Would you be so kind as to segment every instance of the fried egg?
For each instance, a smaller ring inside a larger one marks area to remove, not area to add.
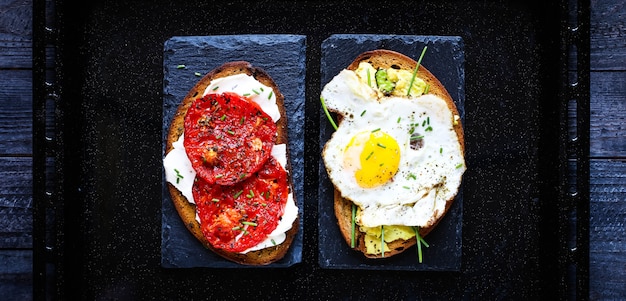
[[[382,96],[363,78],[352,70],[343,70],[324,87],[321,94],[322,99],[329,110],[341,115],[342,119],[338,127],[324,147],[322,157],[330,180],[343,197],[360,207],[356,220],[361,226],[374,227],[385,225],[428,226],[437,220],[445,211],[446,202],[457,194],[465,168],[465,163],[462,148],[454,128],[457,117],[449,109],[444,99],[431,94],[416,97],[398,96]]]

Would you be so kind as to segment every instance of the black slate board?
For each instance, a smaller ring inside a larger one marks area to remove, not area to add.
[[[168,39],[164,44],[163,68],[164,72],[163,101],[163,136],[164,142],[172,118],[178,106],[184,97],[200,78],[198,74],[203,75],[222,64],[229,61],[244,60],[255,66],[263,68],[275,81],[284,97],[288,122],[289,148],[296,202],[299,208],[300,221],[303,221],[303,191],[304,113],[305,45],[305,37],[298,35],[224,35],[222,36],[178,36]],[[162,228],[161,259],[162,267],[171,268],[210,267],[229,268],[249,267],[228,261],[205,249],[185,227],[172,204],[163,173]],[[302,261],[303,223],[299,222],[300,229],[290,249],[284,258],[267,266],[272,267],[286,267]],[[185,68],[178,68],[179,65],[185,65]]]
[[[322,161],[320,159],[319,178],[319,263],[321,267],[343,269],[405,270],[428,271],[458,271],[461,265],[462,227],[462,187],[449,211],[436,228],[425,238],[430,247],[423,249],[423,263],[417,261],[417,248],[413,247],[399,255],[390,258],[373,260],[365,258],[361,253],[351,250],[342,238],[337,226],[333,208],[333,186],[329,180]],[[452,97],[464,122],[465,85],[463,41],[461,37],[449,36],[380,35],[362,35],[340,34],[331,36],[322,43],[321,72],[322,87],[347,66],[362,52],[378,49],[387,49],[396,51],[411,57],[417,61],[424,46],[429,47],[421,63],[441,81]],[[320,145],[324,145],[334,130],[330,125],[325,114],[320,112]]]

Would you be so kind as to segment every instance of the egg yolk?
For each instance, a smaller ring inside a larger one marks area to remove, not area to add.
[[[352,137],[344,152],[344,165],[348,170],[352,170],[357,183],[360,187],[367,188],[371,188],[379,186],[387,182],[397,173],[400,160],[400,149],[396,140],[391,136],[379,130],[361,132]]]

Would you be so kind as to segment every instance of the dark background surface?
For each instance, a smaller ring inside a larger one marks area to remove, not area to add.
[[[70,292],[84,300],[104,295],[140,297],[154,295],[161,298],[228,296],[235,298],[254,296],[292,298],[308,296],[324,299],[366,295],[372,298],[389,297],[393,299],[424,297],[457,298],[465,296],[490,298],[505,297],[531,298],[549,293],[557,280],[558,251],[554,243],[556,235],[541,223],[551,224],[552,207],[546,204],[555,200],[555,191],[542,190],[540,181],[557,184],[556,173],[543,173],[536,167],[539,161],[556,162],[557,135],[557,92],[549,87],[558,84],[558,70],[549,64],[560,59],[558,20],[531,6],[479,4],[428,4],[402,3],[318,4],[274,2],[182,6],[177,4],[131,3],[120,4],[105,2],[92,5],[66,19],[64,55],[66,98],[75,100],[66,116],[72,116],[72,125],[66,129],[75,140],[68,141],[65,177],[68,187],[81,187],[80,191],[67,190],[68,198],[83,201],[68,213],[67,242],[75,244],[66,255],[75,265],[67,265],[65,281],[85,289]],[[316,228],[318,141],[308,137],[319,137],[320,45],[330,34],[359,32],[461,36],[465,42],[466,68],[466,152],[469,169],[464,178],[465,198],[462,265],[460,272],[429,273],[376,271],[338,271],[321,269],[318,264]],[[307,36],[307,52],[304,227],[303,263],[285,271],[242,270],[161,270],[160,265],[160,232],[161,126],[163,42],[173,35],[208,35],[258,32],[263,33],[293,32]],[[549,8],[558,15],[558,7]]]
[[[160,159],[161,43],[170,35],[273,32],[307,34],[307,110],[318,114],[316,97],[319,93],[319,44],[331,33],[455,34],[463,37],[466,48],[466,131],[473,135],[468,141],[468,156],[481,164],[468,177],[476,186],[466,186],[465,195],[476,192],[487,169],[500,166],[499,175],[507,171],[504,161],[525,153],[526,146],[506,146],[500,150],[494,147],[502,142],[500,127],[493,130],[472,128],[472,118],[486,122],[485,110],[506,123],[519,117],[509,111],[520,96],[552,95],[547,87],[557,75],[554,48],[559,33],[551,21],[530,4],[448,3],[419,5],[419,9],[410,3],[344,5],[276,2],[278,19],[267,12],[275,2],[249,6],[224,4],[217,8],[207,4],[182,9],[173,3],[134,4],[102,2],[92,5],[60,27],[65,36],[62,63],[65,74],[67,114],[73,120],[55,131],[67,134],[65,177],[66,202],[70,206],[66,216],[68,221],[66,267],[62,285],[78,285],[79,289],[63,293],[83,299],[141,299],[155,293],[161,298],[209,298],[222,293],[238,298],[261,291],[272,291],[262,297],[293,298],[306,295],[318,299],[348,299],[363,296],[414,299],[421,297],[486,299],[534,297],[556,291],[557,281],[554,277],[555,254],[547,254],[556,243],[536,238],[533,234],[551,232],[534,228],[547,220],[542,194],[537,203],[514,204],[515,200],[501,200],[513,178],[505,176],[502,182],[492,179],[489,199],[464,202],[463,266],[460,273],[328,271],[317,267],[315,176],[304,177],[306,205],[304,263],[293,268],[249,273],[197,269],[166,272],[159,268],[160,214]],[[591,299],[624,298],[624,183],[626,148],[624,144],[624,84],[623,3],[612,1],[593,1],[591,31],[591,191],[590,294]],[[0,281],[3,295],[24,299],[32,298],[32,273],[29,269],[32,256],[30,185],[31,177],[30,107],[29,18],[31,10],[29,1],[10,1],[1,5],[9,14],[3,20],[2,48],[8,50],[2,61],[2,76],[7,84],[2,97],[2,130],[9,134],[2,142],[2,192],[3,236],[1,253],[3,264]],[[491,95],[504,101],[497,107],[470,106],[471,100]],[[316,121],[307,119],[307,155],[315,152],[317,137],[308,134],[317,129]],[[515,79],[530,79],[531,91],[522,91]],[[513,230],[510,239],[498,240],[494,232]],[[318,160],[309,155],[305,157],[305,172]],[[520,46],[529,46],[537,56],[512,55],[526,52]],[[503,132],[524,140],[524,134],[511,132],[515,125]],[[380,16],[397,15],[395,25]],[[539,116],[520,117],[530,125]],[[55,164],[49,163],[48,173],[54,179]],[[256,12],[232,17],[231,11]],[[530,215],[519,214],[519,209],[531,209]],[[54,133],[54,122],[49,122],[48,133]],[[530,238],[529,245],[515,239]],[[130,148],[128,141],[140,142]],[[524,41],[513,41],[520,34]],[[521,225],[531,219],[535,224]],[[528,177],[530,181],[546,178]],[[364,12],[355,17],[354,10]],[[540,116],[551,113],[539,111]]]

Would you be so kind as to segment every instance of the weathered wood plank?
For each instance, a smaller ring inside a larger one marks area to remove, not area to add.
[[[592,70],[626,70],[626,19],[624,14],[626,13],[626,2],[622,1],[608,0],[591,0],[590,37],[590,61]]]
[[[591,72],[590,76],[591,84],[590,91],[591,95],[590,104],[590,157],[626,157],[626,72]]]
[[[0,250],[0,280],[0,299],[7,300],[33,300],[33,288],[32,259],[33,255],[32,250]]]
[[[626,296],[626,238],[624,234],[626,230],[626,160],[592,160],[590,168],[590,196],[591,200],[590,209],[590,297],[594,300],[608,300]]]
[[[15,248],[32,248],[32,223],[33,219],[32,202],[32,158],[0,157],[0,249]]]
[[[31,154],[32,150],[32,74],[31,70],[0,70],[0,81],[4,86],[0,94],[0,138],[0,155]]]
[[[0,2],[0,54],[0,69],[25,69],[32,68],[32,0],[5,0]],[[53,28],[54,20],[52,17],[54,13],[52,0],[47,0],[48,27]],[[48,67],[52,66],[54,55],[54,51],[53,47],[48,47],[46,53],[48,61]]]
[[[0,51],[3,55],[0,58],[0,68],[30,68],[32,65],[32,53],[31,49],[32,39],[32,0],[12,0],[0,2],[0,10],[2,17],[0,20]]]

